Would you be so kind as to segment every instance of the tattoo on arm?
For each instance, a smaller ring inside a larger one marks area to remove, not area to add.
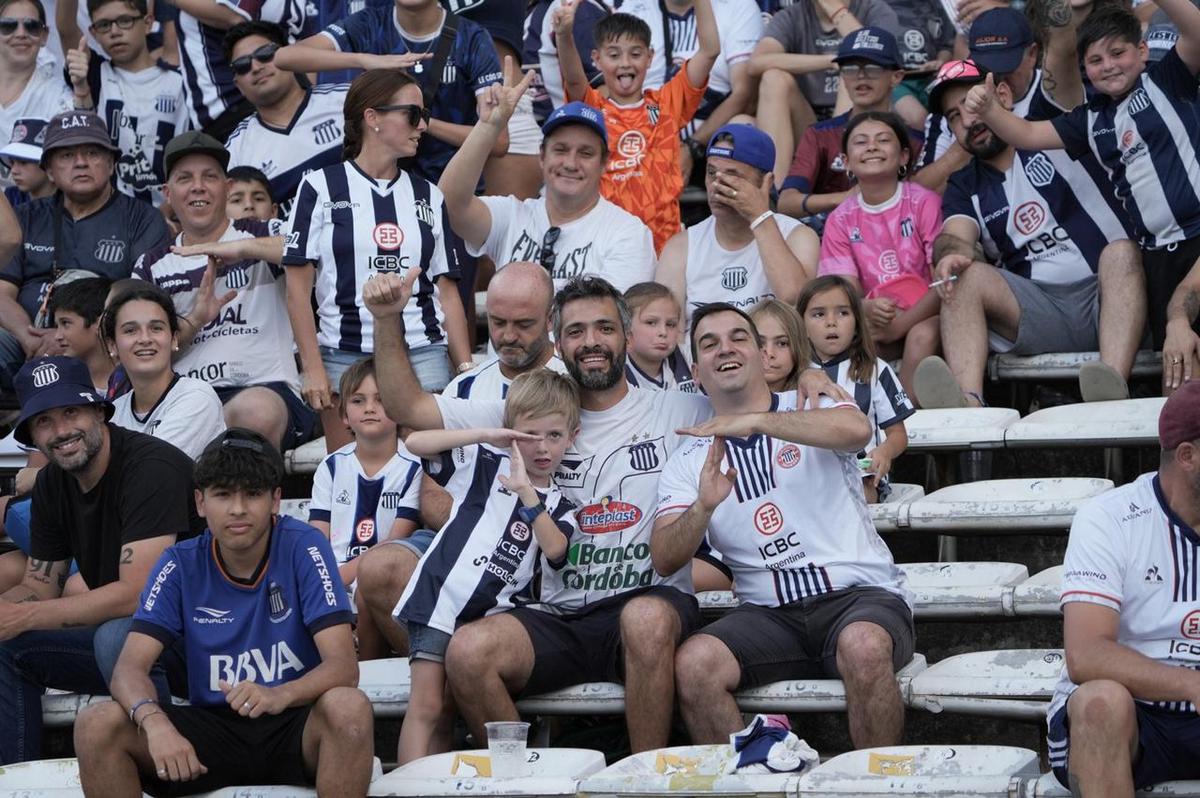
[[[121,552],[120,564],[124,565],[133,563],[133,551],[132,547],[124,547]]]
[[[1064,0],[1046,0],[1043,7],[1043,15],[1046,23],[1052,27],[1064,27],[1070,23],[1072,16],[1072,12],[1069,3]]]
[[[53,564],[53,561],[36,559],[30,558],[28,566],[27,574],[29,578],[43,584],[50,584],[50,575]]]
[[[1182,305],[1186,319],[1190,322],[1194,322],[1200,314],[1200,289],[1193,288],[1184,297]]]

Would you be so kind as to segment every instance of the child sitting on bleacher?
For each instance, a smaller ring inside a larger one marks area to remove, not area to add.
[[[357,361],[343,375],[339,384],[339,414],[354,436],[354,441],[326,456],[314,474],[308,522],[330,538],[340,576],[358,610],[357,635],[361,660],[385,655],[383,640],[354,591],[357,576],[358,556],[380,541],[405,539],[418,527],[418,500],[421,472],[420,460],[412,456],[398,439],[397,425],[386,415],[377,388],[374,359],[370,357]]]
[[[908,439],[903,420],[913,414],[914,409],[893,370],[886,361],[876,357],[870,336],[866,334],[866,315],[858,292],[846,278],[829,275],[809,281],[796,304],[803,319],[802,347],[814,366],[823,368],[831,379],[851,394],[859,408],[871,421],[873,432],[869,450],[859,455],[864,469],[864,492],[869,503],[886,500],[890,490],[887,478],[893,462],[907,447]]]
[[[696,391],[690,368],[678,347],[682,331],[681,322],[682,313],[678,302],[667,287],[657,282],[642,282],[632,286],[623,294],[631,316],[630,333],[626,365],[626,379],[631,386],[652,390],[675,390],[692,393]]]
[[[761,340],[764,359],[764,375],[772,392],[778,393],[796,390],[801,369],[799,356],[802,320],[794,307],[777,299],[767,299],[758,303],[750,313]]]
[[[452,450],[459,469],[471,469],[472,479],[465,495],[455,495],[450,517],[419,564],[396,607],[396,620],[407,625],[411,671],[410,698],[400,736],[398,759],[401,764],[449,749],[452,709],[445,701],[445,653],[451,636],[459,625],[536,599],[533,580],[541,554],[541,568],[559,568],[566,564],[567,545],[576,528],[573,503],[564,498],[553,480],[554,473],[580,428],[579,390],[569,377],[541,368],[515,377],[505,398],[504,429],[429,430],[411,433],[406,442],[411,452],[430,459]]]

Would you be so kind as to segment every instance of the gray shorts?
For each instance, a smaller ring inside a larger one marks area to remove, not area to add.
[[[1038,283],[1003,269],[997,269],[1012,291],[1021,310],[1016,342],[1010,341],[993,330],[989,330],[989,346],[992,352],[1019,355],[1032,355],[1050,352],[1090,352],[1098,350],[1099,293],[1098,278],[1094,276],[1075,282],[1059,284]]]

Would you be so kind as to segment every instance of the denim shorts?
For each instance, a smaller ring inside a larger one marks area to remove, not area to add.
[[[409,350],[409,361],[424,391],[439,392],[445,388],[451,378],[447,344],[432,344],[413,350]],[[322,346],[320,350],[322,358],[333,392],[337,392],[342,375],[356,362],[370,355]]]
[[[384,544],[391,544],[400,545],[412,551],[419,560],[427,552],[437,532],[432,530],[421,528],[413,531],[408,537],[388,540]]]
[[[438,663],[444,663],[445,655],[451,636],[440,630],[421,624],[409,621],[406,626],[409,638],[409,655],[410,661],[421,659]]]

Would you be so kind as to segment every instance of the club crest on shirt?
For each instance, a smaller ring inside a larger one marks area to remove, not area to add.
[[[748,281],[748,270],[743,266],[727,266],[722,270],[721,277],[721,286],[727,290],[734,291],[739,290],[745,287]]]
[[[1051,183],[1056,173],[1054,166],[1045,154],[1039,152],[1024,163],[1024,169],[1028,178],[1033,185],[1040,188],[1047,186]]]
[[[269,620],[273,623],[277,624],[286,620],[292,613],[292,609],[287,602],[282,589],[276,582],[270,581],[268,588]]]
[[[434,213],[428,201],[424,199],[419,199],[414,202],[414,214],[419,221],[432,228],[434,225]]]
[[[659,467],[660,461],[658,455],[656,442],[650,441],[629,446],[630,460],[630,467],[637,471],[650,471]]]

